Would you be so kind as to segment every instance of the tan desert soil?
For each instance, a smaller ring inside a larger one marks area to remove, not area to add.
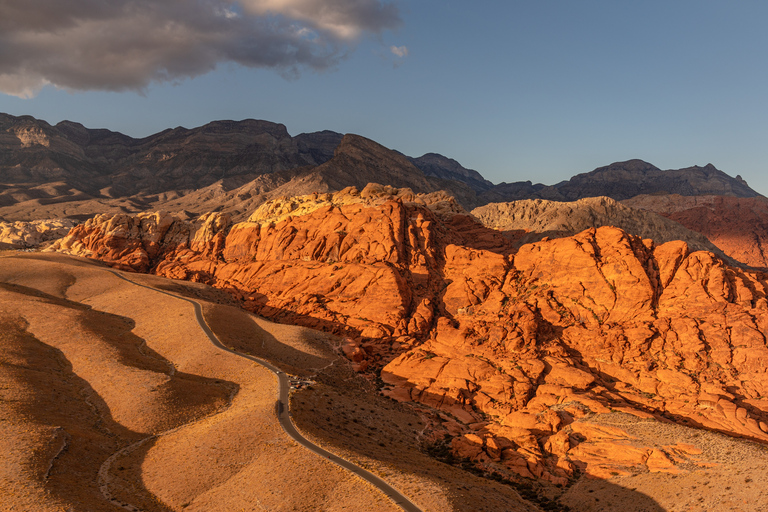
[[[149,206],[142,201],[131,198],[111,199],[94,199],[86,196],[72,195],[52,200],[32,199],[0,207],[0,218],[9,219],[16,221],[33,221],[41,219],[62,218],[81,220],[85,220],[99,213],[109,213],[113,214],[126,213],[136,213],[142,211]]]
[[[644,445],[668,446],[683,443],[702,451],[694,458],[697,463],[680,465],[680,473],[650,472],[637,472],[631,476],[615,477],[605,480],[583,477],[559,499],[574,511],[587,512],[608,510],[637,511],[701,512],[710,511],[756,512],[768,510],[768,447],[762,444],[733,438],[716,433],[649,419],[643,420],[621,412],[594,416],[589,421],[596,424],[618,427],[635,437]]]

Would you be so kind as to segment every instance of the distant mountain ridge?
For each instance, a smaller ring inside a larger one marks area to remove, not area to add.
[[[53,125],[30,116],[0,115],[0,220],[23,221],[55,218],[86,219],[98,213],[128,213],[164,209],[189,219],[210,211],[229,212],[237,221],[245,218],[263,202],[280,197],[337,191],[352,186],[362,189],[371,182],[427,193],[445,190],[468,211],[487,204],[532,199],[568,202],[590,197],[604,196],[623,201],[640,194],[692,196],[711,195],[743,198],[762,197],[742,179],[731,177],[711,165],[664,171],[640,159],[614,163],[554,185],[533,184],[529,181],[494,185],[478,172],[435,152],[412,158],[359,135],[322,131],[291,136],[284,125],[261,120],[215,121],[194,129],[176,127],[139,139],[105,129],[90,129],[69,120]]]
[[[749,187],[741,177],[734,178],[708,164],[703,167],[695,166],[677,170],[661,170],[652,165],[640,160],[630,160],[599,168],[589,173],[579,174],[566,183],[555,186],[566,199],[573,200],[580,198],[585,193],[591,193],[598,187],[602,187],[606,195],[617,200],[627,199],[640,194],[677,194],[685,196],[704,195],[719,195],[741,197],[753,197],[761,195]]]
[[[478,172],[474,170],[465,168],[457,161],[436,153],[428,153],[418,158],[410,158],[408,159],[426,175],[442,179],[454,180],[468,184],[474,191],[479,193],[494,187],[493,183],[487,180]]]
[[[750,187],[740,176],[734,178],[715,168],[711,163],[703,167],[696,166],[675,170],[662,170],[642,160],[636,159],[623,162],[617,162],[586,173],[579,174],[566,181],[553,185],[534,184],[529,181],[500,184],[480,195],[485,202],[500,202],[527,199],[544,199],[556,201],[573,201],[588,197],[606,196],[618,201],[625,200],[638,195],[673,194],[684,196],[713,195],[740,197],[756,197],[761,195]]]
[[[117,132],[101,129],[93,130],[76,123],[64,121],[54,126],[29,116],[17,117],[0,114],[0,170],[3,184],[40,184],[60,180],[86,193],[116,197],[145,193],[150,194],[176,190],[192,190],[204,187],[223,179],[242,184],[260,175],[305,166],[316,166],[330,159],[343,135],[328,131],[290,136],[284,125],[263,121],[216,121],[194,129],[178,128],[166,130],[142,139],[135,139]]]
[[[206,201],[213,209],[212,200],[234,203],[241,199],[256,207],[270,192],[292,194],[343,189],[348,186],[363,187],[371,181],[412,188],[417,192],[447,191],[454,195],[469,209],[477,204],[475,191],[494,186],[475,171],[464,169],[458,162],[433,154],[411,159],[361,136],[325,131],[290,136],[284,125],[263,120],[215,121],[194,129],[178,127],[139,139],[105,129],[89,129],[78,123],[63,121],[55,125],[27,116],[16,117],[0,113],[0,218],[19,220],[58,217],[84,218],[96,213],[113,212],[133,212],[164,207],[169,200],[177,207],[193,214],[202,212],[192,201]],[[414,164],[428,165],[426,174]]]

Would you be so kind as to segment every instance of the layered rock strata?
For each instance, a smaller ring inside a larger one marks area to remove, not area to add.
[[[641,446],[622,433],[588,423],[593,413],[623,412],[768,442],[768,380],[766,376],[768,313],[768,276],[729,266],[710,251],[693,251],[680,240],[660,244],[613,227],[591,228],[572,236],[524,245],[517,251],[501,233],[483,226],[443,194],[420,195],[370,184],[361,193],[354,189],[274,201],[262,205],[246,222],[235,224],[224,214],[209,214],[190,224],[159,213],[136,216],[99,216],[76,228],[55,249],[98,259],[119,267],[176,278],[201,281],[232,292],[249,310],[274,319],[328,330],[346,336],[345,352],[360,371],[380,372],[388,396],[429,406],[437,412],[453,452],[494,470],[565,484],[574,473],[585,472],[598,476],[626,471],[676,471],[679,464],[695,464],[696,454],[686,446]]]

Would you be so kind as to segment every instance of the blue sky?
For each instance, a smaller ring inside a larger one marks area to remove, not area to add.
[[[254,54],[243,57],[243,49],[217,51],[215,59],[192,69],[188,60],[141,83],[143,70],[131,75],[135,61],[107,61],[83,52],[85,62],[74,62],[68,76],[55,66],[35,68],[40,77],[59,86],[32,87],[27,99],[0,93],[0,111],[16,115],[29,114],[53,123],[66,119],[142,137],[172,126],[195,127],[216,119],[264,119],[285,124],[291,134],[325,129],[363,135],[412,156],[434,151],[453,158],[495,182],[529,180],[551,184],[615,161],[640,158],[664,169],[711,163],[732,176],[739,174],[757,191],[768,195],[768,85],[768,2],[660,1],[628,2],[609,1],[467,2],[425,0],[388,3],[360,0],[369,10],[354,17],[321,18],[319,7],[353,5],[354,0],[248,0],[255,17],[266,3],[287,26],[306,28],[304,40],[318,45],[318,56],[303,61],[277,62],[262,55],[266,44],[246,46]],[[20,94],[15,86],[33,61],[6,63],[0,55],[0,89]],[[235,17],[242,6],[233,0],[216,0],[231,6]],[[393,47],[407,47],[407,55],[396,56]],[[35,0],[42,12],[49,0]],[[205,48],[195,49],[195,55],[205,55]],[[251,31],[242,38],[253,40]]]

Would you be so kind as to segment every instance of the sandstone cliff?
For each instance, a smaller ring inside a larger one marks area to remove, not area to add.
[[[622,202],[634,208],[647,210],[660,214],[704,235],[728,256],[744,264],[764,269],[768,267],[768,199],[761,197],[742,198],[710,195],[693,197],[686,197],[678,195],[641,195]]]
[[[768,313],[768,276],[729,266],[709,251],[691,251],[686,242],[655,243],[613,227],[590,228],[573,236],[524,245],[516,252],[508,239],[465,214],[452,199],[440,194],[422,195],[372,185],[360,192],[354,189],[274,201],[264,205],[246,222],[234,224],[226,214],[213,213],[188,223],[160,213],[136,216],[99,216],[78,227],[56,245],[56,250],[97,258],[119,267],[208,283],[233,293],[248,309],[273,319],[325,329],[346,337],[345,352],[359,371],[379,371],[389,396],[421,403],[438,411],[453,453],[495,469],[564,484],[576,470],[602,476],[641,467],[648,471],[675,471],[676,464],[696,464],[695,454],[683,447],[628,446],[626,436],[616,429],[591,427],[575,421],[596,412],[621,411],[768,442],[768,380],[766,376]]]

